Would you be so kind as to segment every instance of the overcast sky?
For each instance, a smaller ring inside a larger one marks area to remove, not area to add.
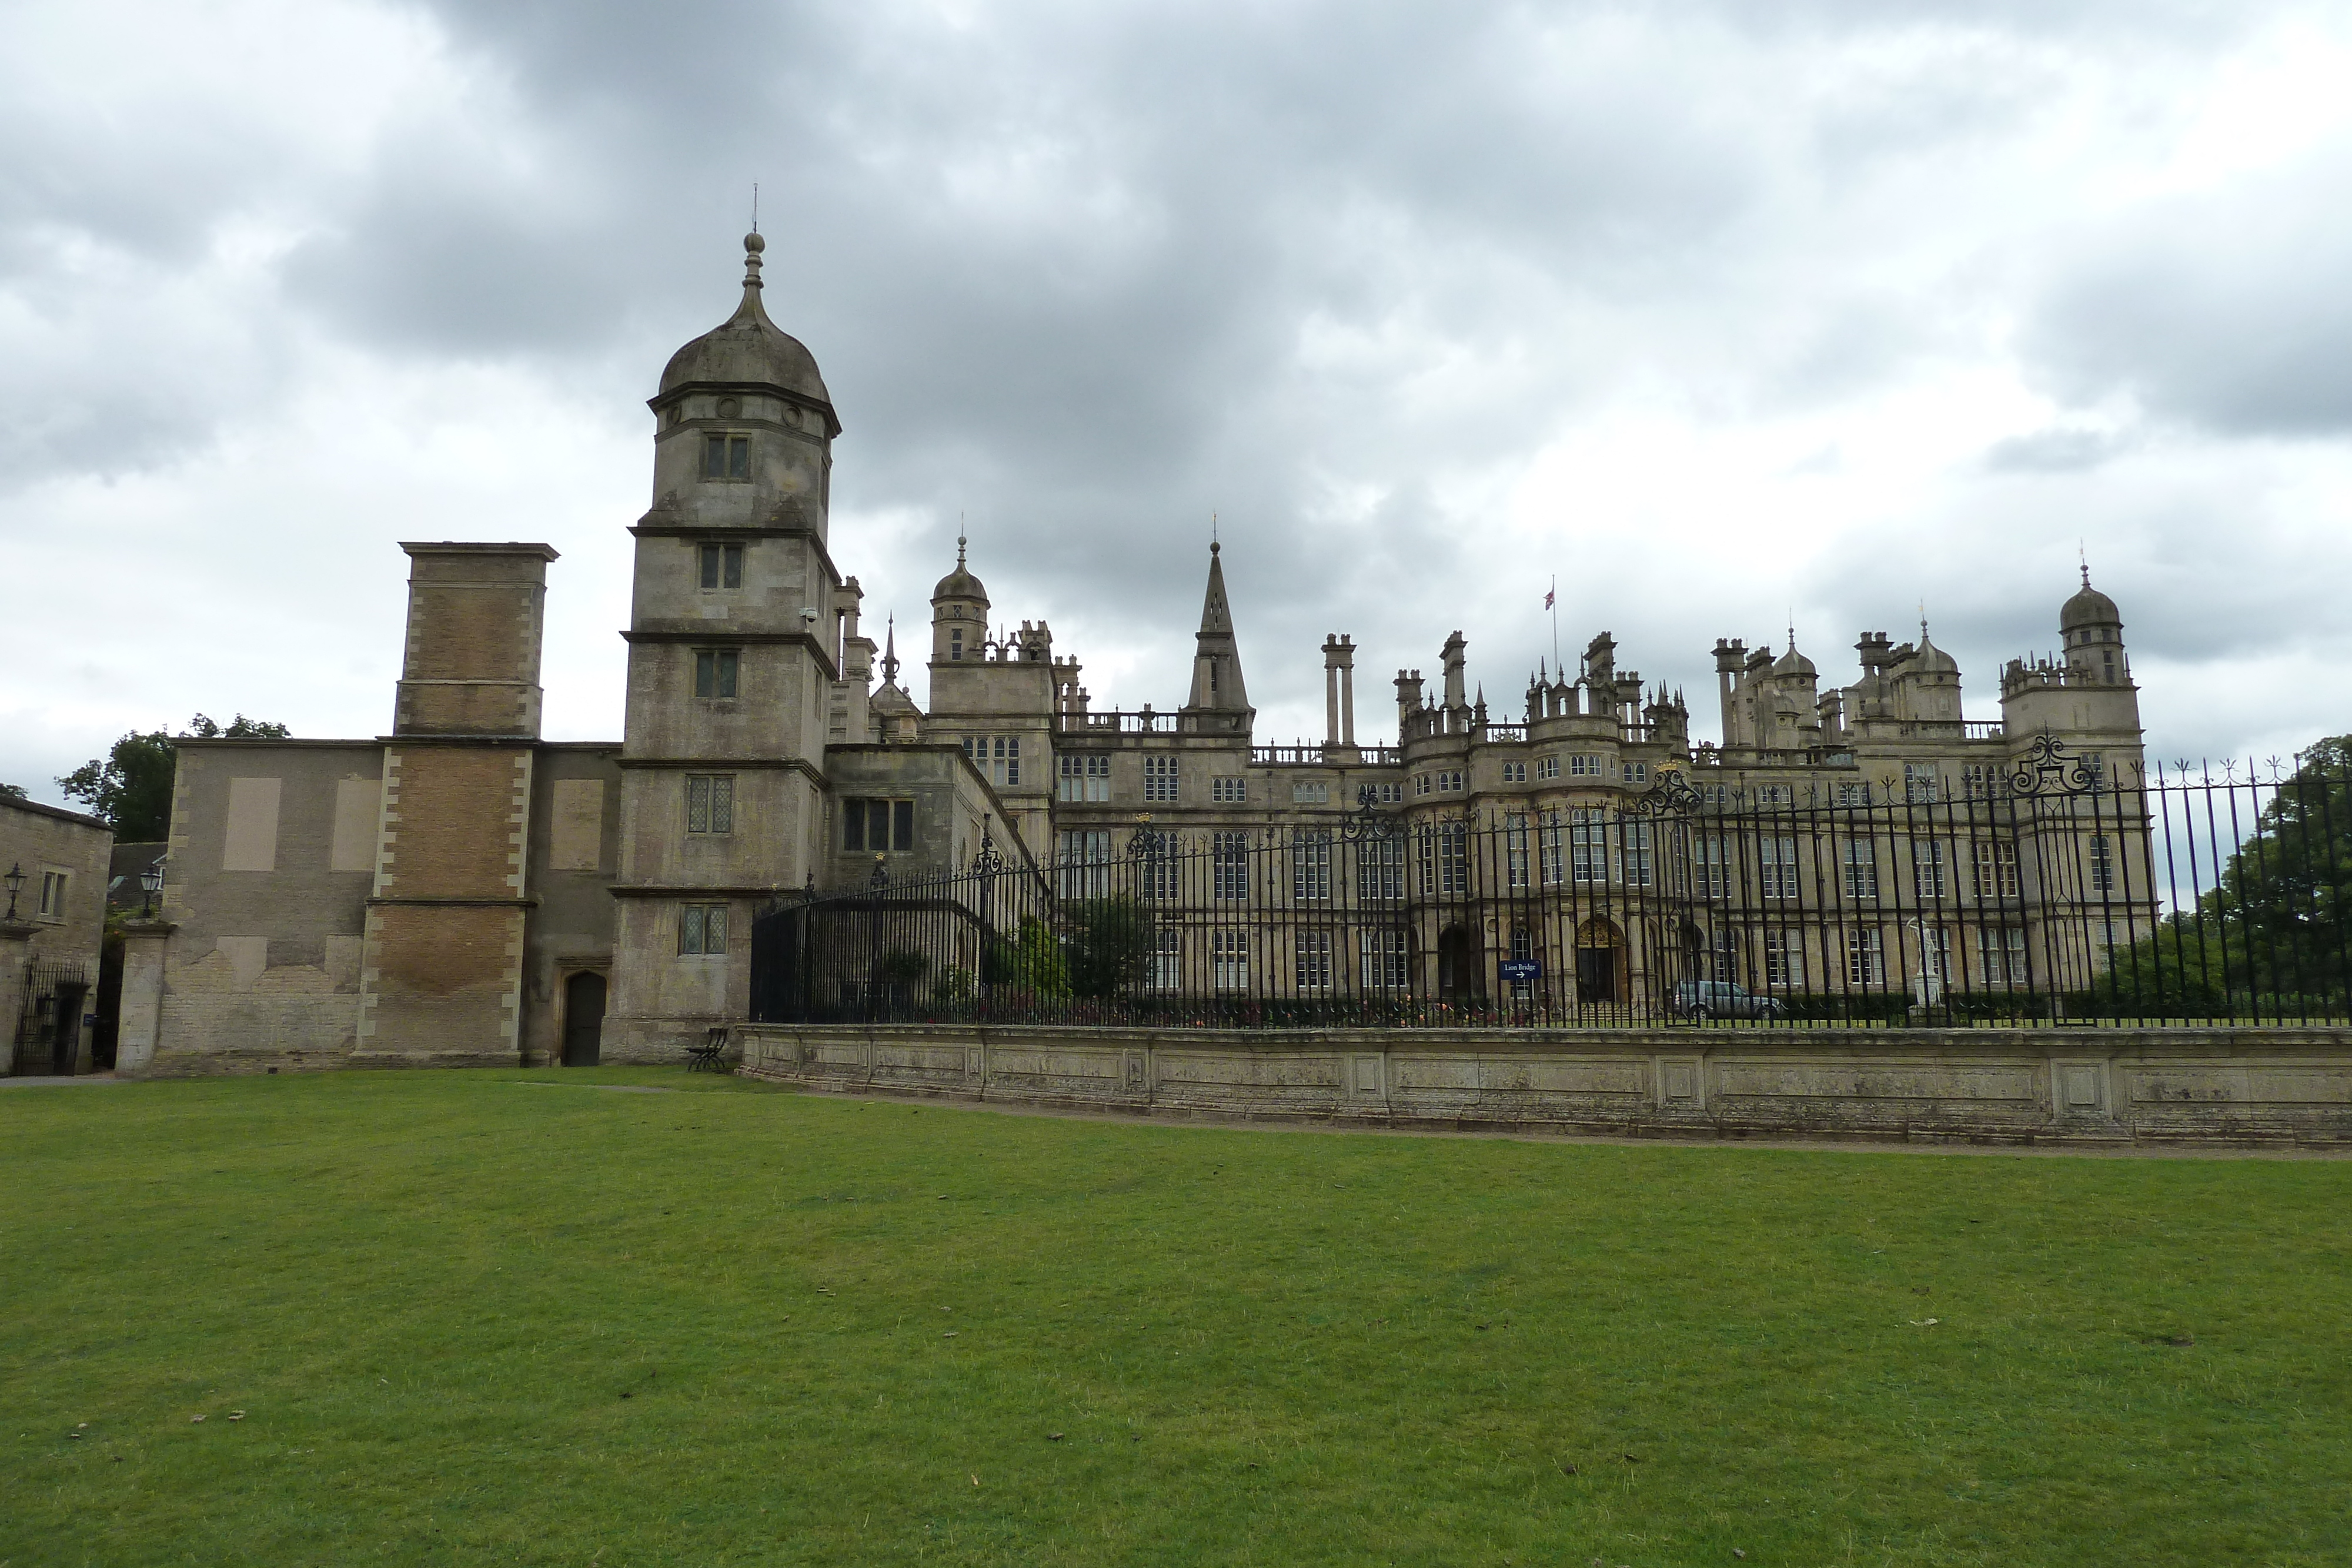
[[[1839,682],[1864,628],[1916,637],[1921,608],[1964,670],[1970,716],[1997,716],[1999,664],[2051,646],[2080,549],[2123,611],[2154,755],[2278,754],[2351,727],[2352,21],[2345,7],[2157,0],[1628,5],[998,5],[185,4],[0,6],[0,777],[36,794],[124,731],[244,711],[318,737],[387,728],[404,603],[404,538],[550,541],[548,734],[618,737],[632,522],[649,500],[651,393],[667,356],[732,310],[752,182],[761,183],[770,312],[815,352],[839,408],[832,549],[914,653],[961,514],[1000,622],[1047,618],[1103,708],[1181,701],[1214,512],[1262,743],[1320,735],[1322,635],[1355,636],[1361,738],[1395,733],[1391,678],[1460,628],[1499,716],[1554,645],[1542,592],[1558,576],[1563,650],[1612,630],[1624,664],[1690,690],[1696,735],[1715,734],[1714,639],[1796,639]]]

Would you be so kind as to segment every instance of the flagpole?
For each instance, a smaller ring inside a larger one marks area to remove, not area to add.
[[[1547,596],[1547,605],[1551,616],[1554,647],[1554,665],[1557,670],[1560,664],[1558,622],[1557,592],[1557,579],[1553,573]]]

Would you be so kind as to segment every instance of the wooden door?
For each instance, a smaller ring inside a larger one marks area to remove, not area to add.
[[[581,972],[572,975],[565,983],[564,1029],[561,1061],[567,1067],[597,1065],[601,1056],[601,1027],[606,1005],[607,982],[605,977],[596,972]]]

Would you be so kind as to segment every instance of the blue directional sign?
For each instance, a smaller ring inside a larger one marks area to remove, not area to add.
[[[1538,959],[1508,959],[1501,962],[1498,967],[1503,979],[1516,983],[1527,983],[1540,979],[1543,967]]]

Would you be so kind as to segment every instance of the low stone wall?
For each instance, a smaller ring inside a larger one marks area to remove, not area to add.
[[[809,1086],[1155,1115],[1409,1127],[1675,1136],[1786,1135],[1995,1144],[2110,1145],[2131,1142],[2352,1145],[2352,1030],[2274,1029],[2163,1030],[1675,1029],[1576,1031],[1379,1030],[1270,1032],[932,1025],[860,1028],[740,1025],[735,1032],[746,1074]]]

